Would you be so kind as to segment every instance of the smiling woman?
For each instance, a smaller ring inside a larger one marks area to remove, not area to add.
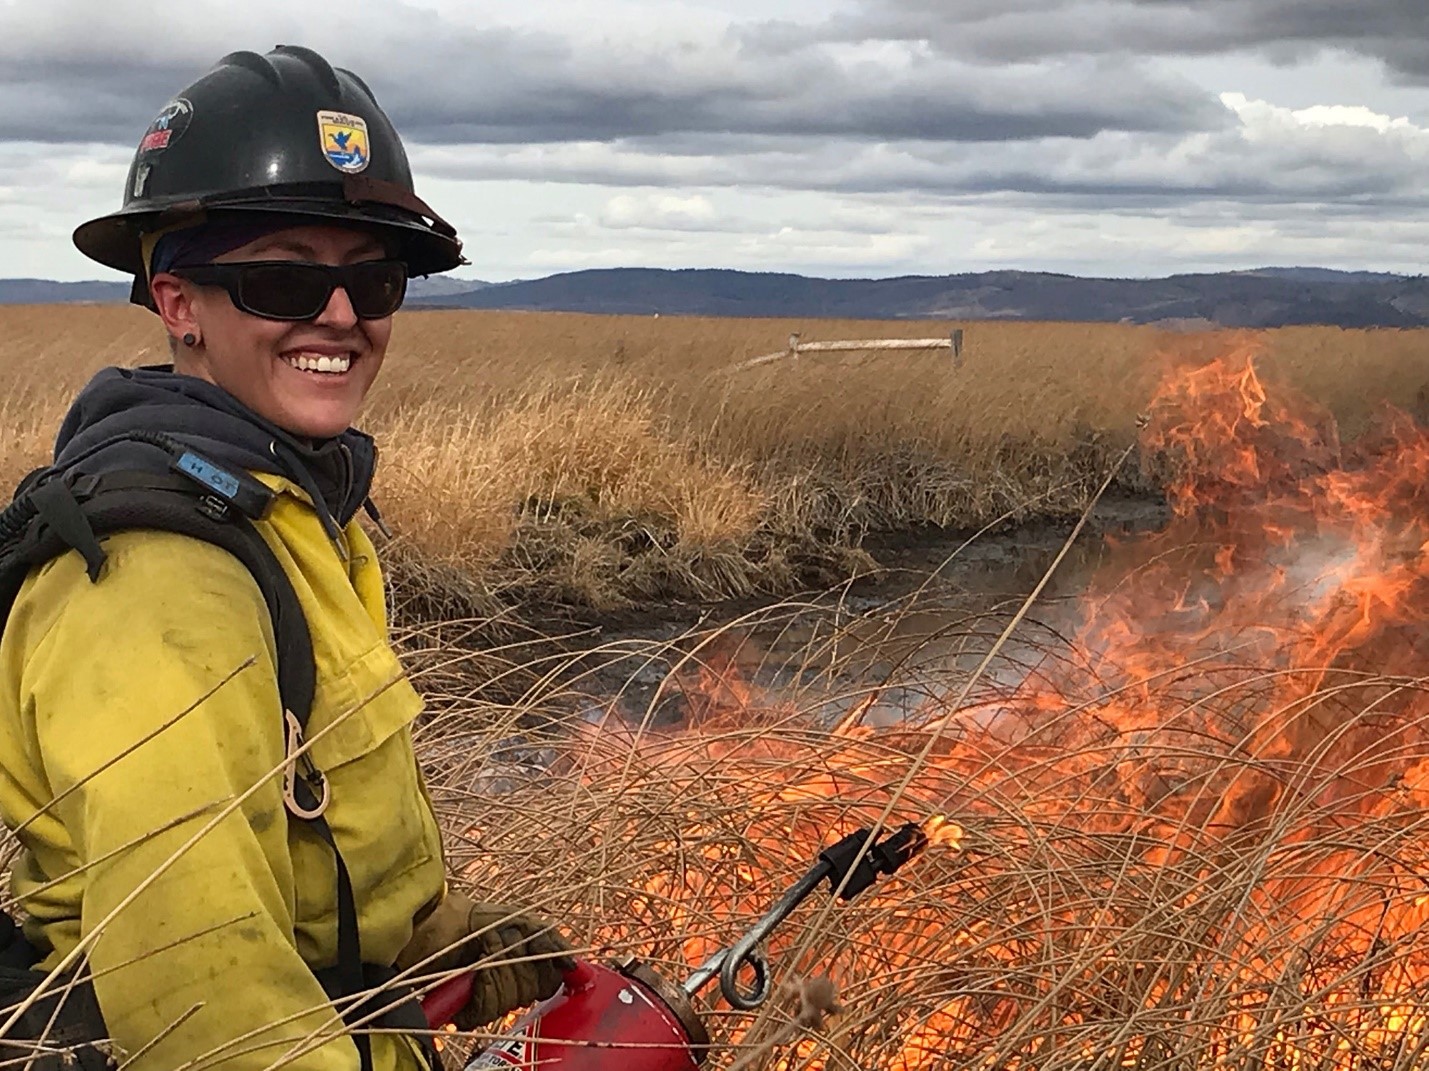
[[[399,260],[385,259],[385,245],[376,237],[358,230],[323,225],[293,227],[277,216],[273,223],[278,229],[219,256],[210,265],[178,266],[155,275],[150,285],[154,302],[172,336],[195,340],[175,349],[175,370],[220,386],[260,416],[295,434],[318,440],[340,436],[353,422],[382,365],[391,333],[391,319],[405,293],[406,265]]]
[[[103,370],[81,391],[60,429],[53,465],[29,477],[0,525],[0,730],[0,814],[21,843],[11,887],[27,915],[22,936],[0,914],[0,1060],[37,1056],[40,1069],[109,1066],[99,1041],[111,1038],[135,1071],[218,1064],[233,1071],[294,1065],[313,1071],[412,1071],[435,1063],[414,989],[425,973],[514,958],[482,973],[457,1021],[480,1026],[557,989],[571,949],[550,924],[513,906],[474,902],[446,883],[439,830],[412,749],[411,724],[423,706],[387,641],[383,583],[372,544],[354,517],[366,507],[377,454],[372,439],[351,426],[381,369],[409,275],[445,271],[462,262],[456,233],[416,196],[402,144],[363,81],[305,48],[281,47],[265,55],[235,52],[161,108],[138,144],[121,210],[80,226],[74,241],[91,258],[134,275],[133,301],[156,312],[169,336],[173,365]],[[77,994],[57,1016],[37,995],[58,988]]]

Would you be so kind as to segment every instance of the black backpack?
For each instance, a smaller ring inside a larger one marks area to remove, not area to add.
[[[349,874],[324,815],[328,800],[327,782],[305,753],[296,757],[314,700],[315,664],[307,621],[289,578],[253,522],[265,516],[276,494],[245,471],[227,468],[167,434],[135,431],[97,445],[63,466],[35,470],[21,482],[10,505],[0,512],[0,623],[8,616],[24,580],[35,567],[74,549],[83,557],[90,582],[101,583],[107,557],[102,539],[119,531],[148,529],[173,532],[220,546],[240,560],[256,581],[271,617],[277,652],[277,673],[288,756],[283,793],[288,812],[328,844],[336,861],[338,963],[314,974],[350,1026],[409,1031],[422,1040],[428,1027],[410,987],[393,984],[394,970],[362,962],[356,907]],[[107,1032],[90,984],[85,980],[61,979],[53,982],[0,1040],[0,1063],[36,1052],[37,1039],[44,1039],[43,1054],[29,1065],[39,1071],[109,1068]],[[11,917],[0,911],[0,1024],[36,989],[44,974],[31,969],[40,957]],[[372,1068],[369,1035],[354,1031],[363,1071]],[[119,447],[126,467],[105,468],[103,454]],[[424,1045],[430,1065],[441,1066],[429,1040]]]

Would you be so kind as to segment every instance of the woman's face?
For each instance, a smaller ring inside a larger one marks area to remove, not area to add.
[[[175,339],[190,333],[197,338],[195,346],[178,345],[174,370],[217,384],[262,417],[296,435],[318,439],[336,436],[353,424],[383,362],[391,333],[392,319],[359,320],[343,288],[336,289],[318,317],[300,322],[267,320],[236,309],[224,288],[198,285],[162,272],[151,283],[156,306]],[[381,243],[369,234],[336,226],[304,225],[276,231],[215,258],[215,263],[290,260],[339,265],[382,258],[387,254]],[[298,367],[324,357],[347,361],[346,371],[311,371]]]

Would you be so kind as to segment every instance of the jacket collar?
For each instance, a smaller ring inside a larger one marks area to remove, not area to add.
[[[376,464],[376,447],[371,437],[353,428],[331,439],[307,440],[293,435],[256,414],[223,389],[204,380],[175,372],[169,365],[131,369],[109,368],[99,371],[79,393],[61,425],[54,450],[57,468],[108,441],[139,430],[163,432],[221,463],[282,476],[305,490],[332,535],[348,523],[367,500]],[[96,453],[82,465],[87,469],[123,467],[122,443]]]

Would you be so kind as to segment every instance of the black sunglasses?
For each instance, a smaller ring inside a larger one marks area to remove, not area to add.
[[[323,312],[337,287],[345,291],[356,315],[362,320],[381,319],[392,315],[403,303],[407,281],[407,264],[396,260],[372,260],[337,266],[301,261],[276,261],[220,263],[173,268],[171,273],[201,285],[223,287],[238,310],[266,319],[284,321],[312,320]]]

